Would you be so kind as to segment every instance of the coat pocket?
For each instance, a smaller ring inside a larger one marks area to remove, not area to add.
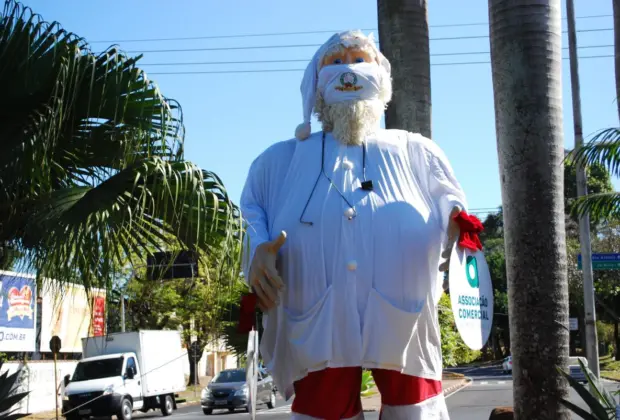
[[[407,350],[411,340],[417,332],[418,323],[421,312],[408,312],[397,308],[383,298],[374,288],[370,293],[364,318],[363,337],[363,359],[365,363],[399,369],[407,365]]]
[[[332,345],[333,301],[333,295],[331,285],[327,290],[322,298],[310,309],[301,315],[292,315],[286,311],[286,326],[287,336],[293,356],[296,359],[297,365],[301,370],[308,370],[331,359],[333,351]]]

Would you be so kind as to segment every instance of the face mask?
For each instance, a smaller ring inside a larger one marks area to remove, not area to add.
[[[381,78],[378,64],[372,63],[357,63],[355,64],[344,64],[328,65],[322,68],[319,73],[317,87],[323,96],[325,103],[328,105],[345,101],[358,100],[367,100],[379,98],[381,82]]]

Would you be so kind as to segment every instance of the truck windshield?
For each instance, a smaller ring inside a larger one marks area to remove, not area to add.
[[[245,370],[230,370],[228,371],[222,371],[214,378],[213,383],[227,383],[246,382],[246,374]]]
[[[74,373],[72,380],[74,382],[91,380],[112,377],[121,376],[123,361],[123,357],[116,358],[104,359],[89,361],[79,362]]]

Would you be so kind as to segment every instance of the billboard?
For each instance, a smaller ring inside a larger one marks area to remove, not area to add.
[[[92,289],[89,297],[83,286],[72,284],[66,284],[60,285],[56,282],[46,281],[41,294],[42,299],[41,320],[41,352],[50,352],[49,342],[52,336],[57,335],[61,340],[61,353],[82,353],[81,339],[90,336],[100,336],[105,334],[105,313],[106,297],[105,290],[97,289]]]
[[[0,352],[34,352],[36,345],[36,288],[35,277],[31,275],[6,271],[0,271]]]

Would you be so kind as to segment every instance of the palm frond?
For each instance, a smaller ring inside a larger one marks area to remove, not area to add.
[[[0,375],[0,420],[14,420],[29,416],[29,414],[16,413],[15,405],[25,398],[28,394],[28,392],[17,392],[19,377],[20,379],[21,369],[18,369],[17,371],[11,374],[6,371]],[[2,371],[3,364],[0,360],[0,371]]]
[[[240,234],[239,209],[230,201],[219,177],[183,159],[184,128],[181,106],[173,100],[165,98],[137,65],[141,57],[129,57],[114,46],[99,54],[92,53],[84,39],[64,29],[56,22],[49,23],[14,0],[6,0],[0,19],[0,85],[6,87],[0,107],[0,136],[3,140],[3,152],[0,156],[0,243],[10,245],[24,256],[23,262],[42,275],[64,281],[76,281],[86,286],[110,287],[115,271],[130,258],[145,260],[156,249],[190,249],[208,255],[216,246],[228,251],[219,262],[228,268],[235,265]]]
[[[602,193],[589,195],[577,198],[571,204],[571,214],[578,216],[588,214],[593,221],[599,221],[607,219],[620,217],[620,193],[616,192],[612,192],[608,193]]]
[[[613,176],[620,176],[620,128],[609,128],[601,131],[589,142],[578,149],[571,151],[567,158],[574,160],[575,163],[584,166],[588,166],[599,163],[605,166]]]
[[[239,229],[237,208],[230,201],[217,176],[202,170],[187,162],[169,162],[156,157],[117,173],[96,187],[77,187],[55,191],[23,206],[27,216],[23,221],[23,246],[35,268],[51,278],[78,278],[82,284],[94,287],[109,286],[100,283],[102,279],[109,279],[115,268],[124,264],[128,255],[142,256],[142,265],[153,251],[176,247],[205,252],[213,248],[222,248],[229,251],[226,255],[234,255],[236,237],[233,233]],[[228,264],[224,259],[220,264]]]

